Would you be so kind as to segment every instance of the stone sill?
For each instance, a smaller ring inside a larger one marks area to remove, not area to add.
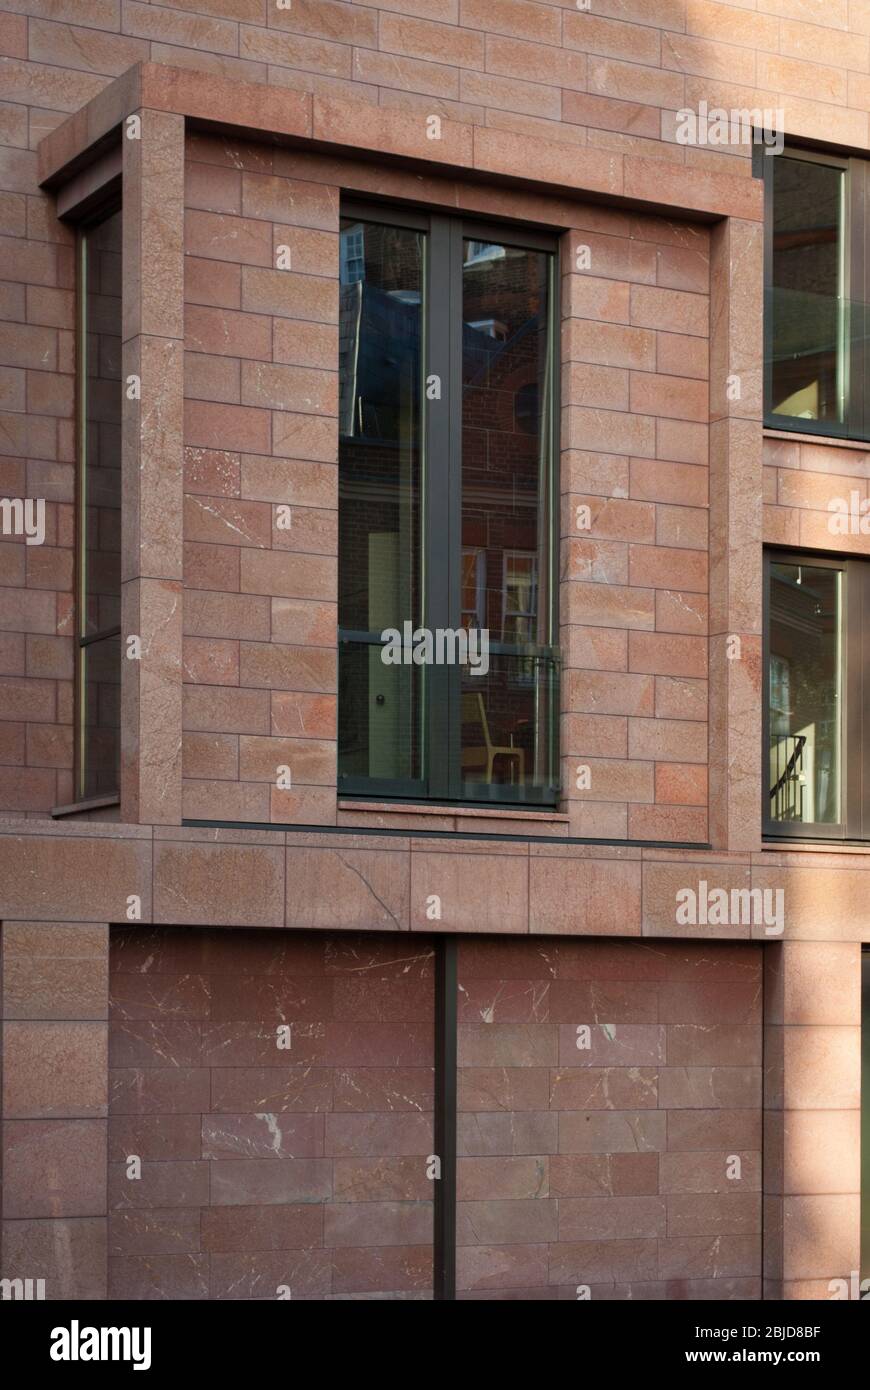
[[[65,805],[52,808],[50,815],[54,818],[58,818],[84,813],[99,809],[120,805],[120,796],[108,796],[94,797]]]
[[[431,816],[436,815],[469,818],[508,820],[529,820],[540,823],[554,822],[569,823],[569,814],[546,810],[539,810],[511,807],[489,809],[484,807],[434,803],[430,804],[406,803],[395,801],[360,801],[352,799],[339,799],[338,810],[343,811],[398,815],[406,814]]]
[[[764,428],[762,437],[798,443],[814,444],[823,447],[830,447],[855,450],[870,454],[870,441],[863,441],[848,439],[839,436],[835,437],[812,433],[808,434],[796,431]]]
[[[870,841],[862,843],[835,841],[763,840],[760,852],[790,853],[870,855]]]

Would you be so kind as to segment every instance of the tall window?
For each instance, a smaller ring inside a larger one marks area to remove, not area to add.
[[[765,421],[769,427],[860,439],[870,438],[870,392],[865,384],[870,360],[866,352],[870,221],[865,213],[870,189],[867,161],[787,148],[781,155],[764,159],[766,192]]]
[[[78,252],[78,434],[77,643],[76,699],[77,705],[76,796],[83,799],[116,794],[119,786],[120,679],[121,438],[122,396],[121,373],[121,212],[117,210],[80,229]]]
[[[766,668],[765,714],[766,732],[763,770],[766,834],[833,839],[870,839],[870,732],[864,707],[870,688],[870,561],[838,560],[772,551],[765,556],[766,592],[765,624]]]
[[[347,208],[342,221],[339,602],[339,780],[344,794],[551,804],[558,795],[556,604],[554,577],[554,246],[548,238],[405,213],[386,219],[383,209]]]

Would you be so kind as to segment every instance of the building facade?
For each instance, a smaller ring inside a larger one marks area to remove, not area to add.
[[[2,1279],[43,1279],[52,1299],[824,1299],[855,1296],[861,1269],[862,945],[870,940],[870,648],[870,407],[866,280],[870,277],[870,2],[847,0],[372,0],[7,0],[0,14],[3,448],[0,466],[0,1014],[2,1021]]]

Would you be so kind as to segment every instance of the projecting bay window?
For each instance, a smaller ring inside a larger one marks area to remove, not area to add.
[[[555,243],[548,237],[392,209],[346,206],[342,220],[340,340],[339,665],[339,790],[347,795],[552,805],[558,797],[558,665],[554,571]]]
[[[120,728],[121,430],[122,398],[121,365],[121,213],[119,208],[80,227],[78,243],[78,326],[77,365],[78,415],[76,667],[76,799],[81,800],[116,795],[119,787]]]
[[[870,392],[866,384],[870,360],[867,350],[870,261],[870,217],[866,214],[870,192],[870,167],[866,161],[788,147],[780,155],[764,158],[766,204],[765,351],[765,422],[768,427],[854,439],[870,439]]]
[[[766,657],[764,783],[765,829],[767,836],[849,840],[870,839],[870,710],[866,707],[870,686],[870,561],[832,559],[773,551],[766,554],[765,653]]]

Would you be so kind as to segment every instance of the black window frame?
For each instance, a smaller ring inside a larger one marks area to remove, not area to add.
[[[843,156],[786,143],[780,155],[759,154],[764,180],[764,282],[763,373],[764,427],[770,430],[865,442],[870,440],[870,382],[866,379],[870,366],[870,350],[866,342],[870,319],[870,310],[866,307],[870,298],[870,161],[859,157]],[[845,364],[847,375],[843,423],[803,419],[772,413],[773,316],[769,302],[773,294],[774,172],[779,157],[830,166],[844,171],[846,183],[844,202],[844,274],[843,297],[849,308],[849,338]]]
[[[74,757],[73,782],[75,802],[116,800],[120,797],[121,765],[120,745],[121,729],[119,723],[116,785],[112,789],[93,791],[88,789],[87,710],[87,649],[99,642],[121,636],[121,623],[91,633],[87,629],[87,523],[88,514],[87,381],[88,377],[87,354],[88,315],[87,260],[89,234],[115,215],[124,215],[119,180],[113,180],[76,223],[75,411],[76,415],[74,626]],[[123,371],[117,385],[123,401]],[[122,587],[119,581],[119,605]],[[119,654],[119,684],[121,667]]]
[[[763,641],[762,831],[764,840],[850,842],[870,841],[870,708],[865,708],[870,685],[870,631],[864,631],[870,623],[870,559],[833,554],[765,547],[764,556]],[[840,739],[841,819],[837,824],[774,821],[770,816],[770,568],[773,563],[790,564],[838,571],[842,574],[841,587],[841,684]]]
[[[560,501],[559,478],[560,410],[560,238],[557,232],[510,222],[437,212],[389,202],[342,197],[340,218],[417,230],[424,234],[421,364],[422,625],[432,630],[458,627],[461,614],[462,430],[462,244],[468,238],[543,252],[550,256],[548,281],[550,388],[548,393],[549,511],[547,530],[548,644],[524,646],[520,655],[537,658],[548,673],[546,690],[542,693],[542,677],[536,680],[536,697],[548,700],[549,783],[524,787],[521,799],[501,784],[476,784],[474,797],[464,792],[461,765],[460,668],[433,664],[423,667],[423,777],[411,780],[338,775],[338,795],[343,798],[474,806],[555,809],[561,798],[559,727],[559,557]],[[379,636],[338,627],[338,643],[378,642]],[[434,410],[426,398],[425,382],[432,373],[441,378],[441,399]],[[505,650],[516,655],[517,646],[490,641],[491,657]]]

